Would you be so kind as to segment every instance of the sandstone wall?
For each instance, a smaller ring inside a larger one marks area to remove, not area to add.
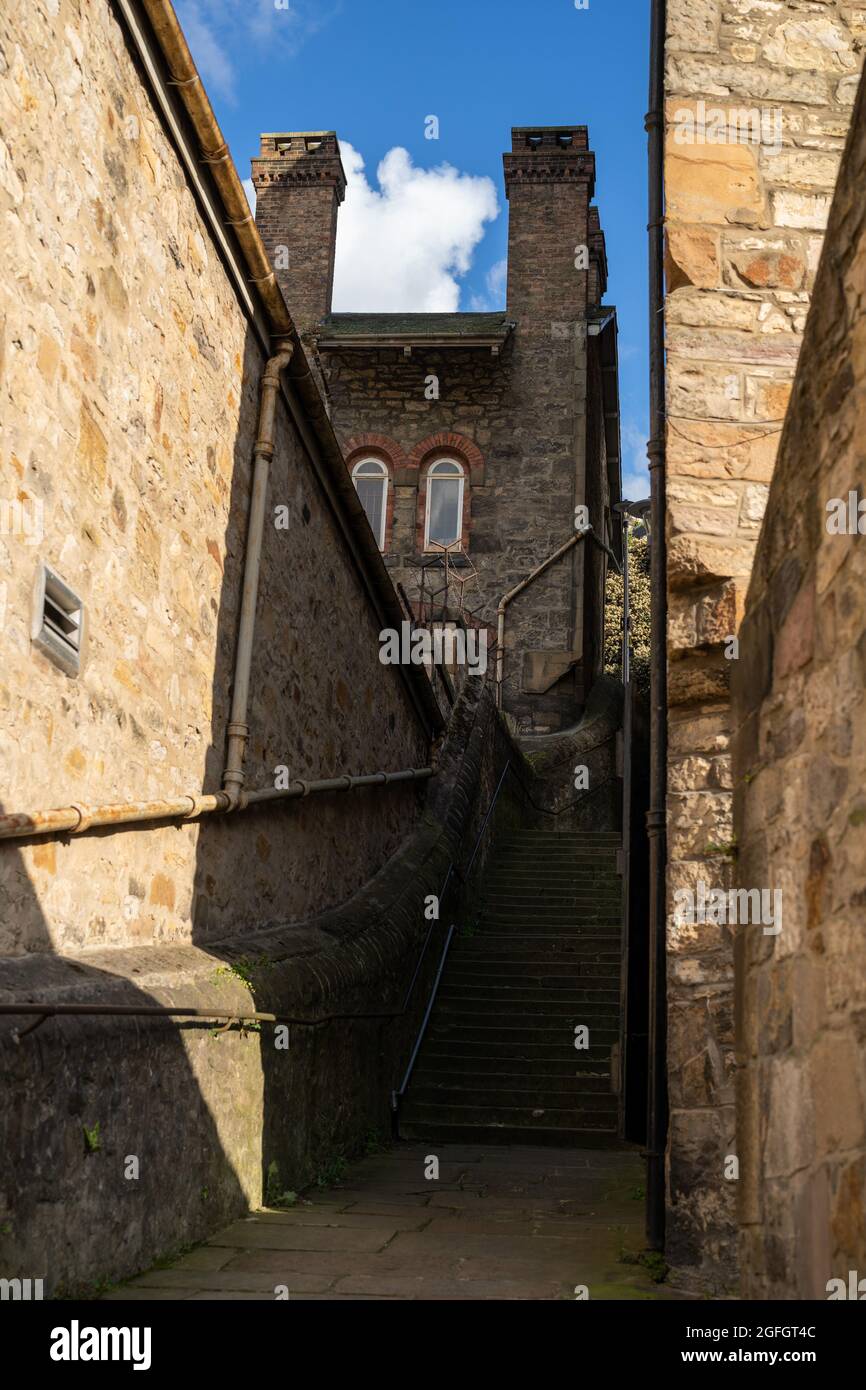
[[[378,873],[337,909],[206,946],[174,943],[0,959],[0,1003],[34,997],[56,1004],[88,1002],[215,1008],[244,1015],[256,1010],[294,1019],[281,1043],[272,1022],[219,1032],[205,1020],[108,1017],[52,1018],[16,1043],[11,1028],[33,1020],[5,1018],[0,1027],[0,1070],[4,1078],[4,1103],[0,1111],[0,1277],[43,1277],[47,1294],[93,1293],[94,1287],[132,1274],[218,1230],[248,1209],[335,1171],[338,1160],[390,1135],[390,1092],[400,1084],[427,1002],[449,923],[463,921],[464,888],[470,898],[496,827],[484,817],[507,760],[520,761],[483,681],[468,680],[457,704],[416,828]],[[426,895],[439,895],[452,862],[455,869],[405,1014],[406,992],[431,925],[424,913]],[[496,822],[519,813],[504,795],[497,805]],[[482,837],[472,874],[464,879],[478,834]]]
[[[725,640],[737,632],[822,243],[827,214],[856,87],[866,20],[862,5],[821,0],[669,0],[666,57],[667,409],[669,665],[669,889],[727,885],[731,870],[730,661]],[[732,1287],[735,1184],[723,1177],[725,1156],[735,1153],[733,1090],[732,940],[729,928],[680,924],[668,910],[669,1079],[670,1099],[668,1258],[692,1283]]]
[[[5,7],[0,25],[0,205],[5,251],[0,322],[3,434],[0,499],[41,506],[45,535],[0,535],[0,801],[7,812],[162,797],[219,788],[230,695],[262,353],[108,0],[38,0],[33,5]],[[298,919],[348,897],[388,858],[418,814],[416,792],[397,789],[202,822],[0,844],[0,952],[210,940],[273,919]],[[279,406],[251,688],[248,787],[272,785],[276,765],[305,778],[424,764],[428,751],[397,674],[378,662],[378,624],[286,408]],[[82,674],[71,679],[30,644],[33,578],[44,559],[87,604],[88,642]],[[289,530],[272,525],[276,504],[288,506]]]
[[[866,210],[866,86],[860,92],[838,186],[747,599],[740,658],[733,675],[735,806],[739,880],[745,884],[768,884],[782,892],[782,930],[772,937],[753,927],[738,928],[737,975],[738,1130],[742,1289],[744,1298],[826,1299],[828,1280],[866,1271],[866,935],[866,502]],[[834,532],[828,506],[835,499],[844,504],[846,530]],[[854,492],[855,530],[848,529],[849,495]]]

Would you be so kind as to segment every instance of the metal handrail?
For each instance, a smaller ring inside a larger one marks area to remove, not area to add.
[[[423,1040],[435,1000],[448,952],[455,929],[454,922],[449,928],[437,971],[433,984],[425,1013],[400,1088],[392,1092],[391,1107],[395,1117],[395,1124],[400,1101],[405,1093],[409,1083],[417,1056]]]
[[[391,1097],[392,1118],[395,1136],[397,1131],[399,1106],[408,1086],[427,1027],[456,925],[452,923],[447,934],[425,1012],[417,1034],[409,1061],[400,1086],[392,1090]],[[467,868],[460,875],[465,882],[468,878],[478,850],[511,764],[509,759],[500,777],[479,830]],[[421,962],[432,934],[433,923],[427,937],[406,998],[407,1004],[419,972]],[[439,901],[440,906],[455,867],[453,860],[450,865]]]

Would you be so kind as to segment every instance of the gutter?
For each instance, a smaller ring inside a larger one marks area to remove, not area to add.
[[[650,1250],[663,1251],[665,1240],[665,1157],[668,1121],[666,1058],[667,1005],[666,932],[667,629],[666,546],[664,275],[663,268],[664,198],[664,66],[666,23],[666,0],[652,0],[650,62],[649,109],[645,122],[648,137],[650,418],[650,437],[647,447],[651,486],[651,653],[649,809],[646,816],[650,863],[649,908],[649,1038],[646,1157],[647,1161],[647,1239]]]

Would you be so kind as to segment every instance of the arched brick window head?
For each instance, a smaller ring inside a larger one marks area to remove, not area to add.
[[[465,476],[463,467],[454,459],[446,458],[433,462],[427,476],[425,532],[424,539],[425,549],[435,546],[448,546],[461,539],[463,524],[463,496]]]
[[[380,550],[384,550],[387,509],[388,470],[380,460],[373,458],[365,458],[357,462],[352,468],[352,478],[360,500]]]

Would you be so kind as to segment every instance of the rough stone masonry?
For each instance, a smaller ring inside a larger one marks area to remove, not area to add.
[[[736,1153],[734,1124],[733,944],[731,927],[676,922],[672,894],[700,880],[724,888],[734,883],[729,685],[734,651],[728,639],[737,633],[842,150],[858,82],[866,15],[863,5],[827,0],[667,0],[666,91],[667,374],[669,775],[668,780],[668,971],[670,1124],[668,1167],[668,1259],[684,1278],[716,1291],[735,1287],[735,1182],[724,1179],[725,1156]]]

